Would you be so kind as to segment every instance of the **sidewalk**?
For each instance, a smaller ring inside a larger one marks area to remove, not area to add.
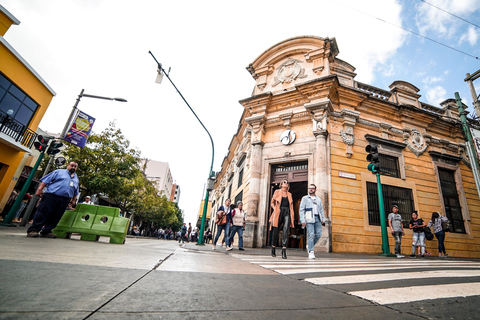
[[[270,248],[246,248],[244,252],[237,249],[227,252],[217,245],[217,250],[212,250],[212,244],[201,246],[189,242],[183,247],[176,242],[142,237],[129,237],[125,244],[108,244],[108,237],[95,242],[67,239],[26,238],[26,227],[0,227],[0,272],[2,276],[0,291],[0,319],[157,319],[164,318],[187,319],[314,319],[320,317],[327,319],[419,319],[414,315],[380,306],[336,290],[315,286],[238,259],[233,255],[270,255]],[[318,253],[316,258],[358,259],[393,259],[363,254]],[[286,252],[289,258],[307,260],[306,251],[290,249]]]

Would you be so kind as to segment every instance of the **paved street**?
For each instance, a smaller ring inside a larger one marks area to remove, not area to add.
[[[247,249],[243,252],[236,250],[226,253],[223,247],[213,251],[211,245],[199,246],[190,243],[181,248],[177,242],[143,238],[128,238],[124,245],[108,244],[108,238],[101,238],[99,242],[89,242],[76,239],[25,238],[25,228],[0,228],[0,271],[2,275],[0,294],[0,319],[262,319],[431,319],[478,319],[480,262],[450,258],[443,260],[437,257],[424,260],[387,258],[367,255],[337,254],[317,254],[317,259],[309,261],[303,251],[289,250],[287,260],[269,257],[269,249]]]

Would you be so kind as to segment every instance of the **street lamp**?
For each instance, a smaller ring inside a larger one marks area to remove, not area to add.
[[[86,94],[84,94],[84,89],[82,89],[73,107],[70,115],[68,119],[60,136],[61,139],[65,138],[65,136],[67,132],[69,127],[74,120],[74,116],[75,118],[77,111],[78,113],[78,109],[77,107],[82,97],[86,97],[99,99],[115,101],[123,102],[127,102],[128,101],[122,98],[113,98],[94,95]]]
[[[187,105],[190,110],[196,118],[200,123],[207,133],[210,139],[212,147],[212,155],[211,164],[208,177],[206,196],[205,195],[204,205],[201,224],[197,245],[204,245],[204,232],[206,219],[206,215],[208,206],[209,193],[213,188],[214,180],[212,179],[214,176],[213,170],[214,154],[214,145],[212,137],[207,129],[190,106],[186,100],[170,78],[168,73],[166,73],[161,64],[156,59],[151,51],[149,52],[157,64],[158,68],[157,72],[158,72],[157,82],[160,84],[164,74],[170,82]]]

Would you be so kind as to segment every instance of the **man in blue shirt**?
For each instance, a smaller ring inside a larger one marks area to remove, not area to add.
[[[300,204],[299,214],[300,218],[300,223],[302,224],[302,228],[307,227],[307,245],[308,257],[315,260],[314,247],[321,237],[322,233],[322,226],[325,226],[325,220],[324,211],[321,199],[316,195],[316,187],[314,184],[310,184],[308,191],[308,195],[303,197]]]
[[[40,179],[41,183],[35,194],[39,196],[43,195],[42,199],[36,211],[32,225],[27,229],[27,237],[37,237],[58,238],[52,231],[60,220],[68,205],[74,205],[79,191],[79,180],[75,172],[78,165],[74,162],[70,162],[66,169],[59,169],[54,171]],[[45,186],[46,190],[44,191]]]

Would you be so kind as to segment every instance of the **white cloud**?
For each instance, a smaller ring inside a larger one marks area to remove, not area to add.
[[[426,85],[431,84],[443,81],[443,78],[439,77],[431,77],[429,76],[425,78],[421,81],[423,82],[421,83],[428,84]]]
[[[474,26],[470,26],[467,31],[467,32],[462,35],[459,41],[459,44],[461,44],[465,42],[466,41],[472,46],[476,45],[477,41],[479,37],[479,33],[475,27]]]
[[[467,23],[455,17],[426,3],[422,2],[417,7],[418,12],[416,18],[416,23],[420,33],[425,35],[430,31],[440,34],[442,36],[449,38],[457,36],[458,28],[463,26]],[[453,14],[468,20],[468,16],[480,8],[480,0],[429,0],[428,2],[435,6]]]
[[[447,91],[441,86],[437,86],[430,89],[428,89],[426,94],[427,102],[432,105],[437,106],[442,102],[447,99]]]

